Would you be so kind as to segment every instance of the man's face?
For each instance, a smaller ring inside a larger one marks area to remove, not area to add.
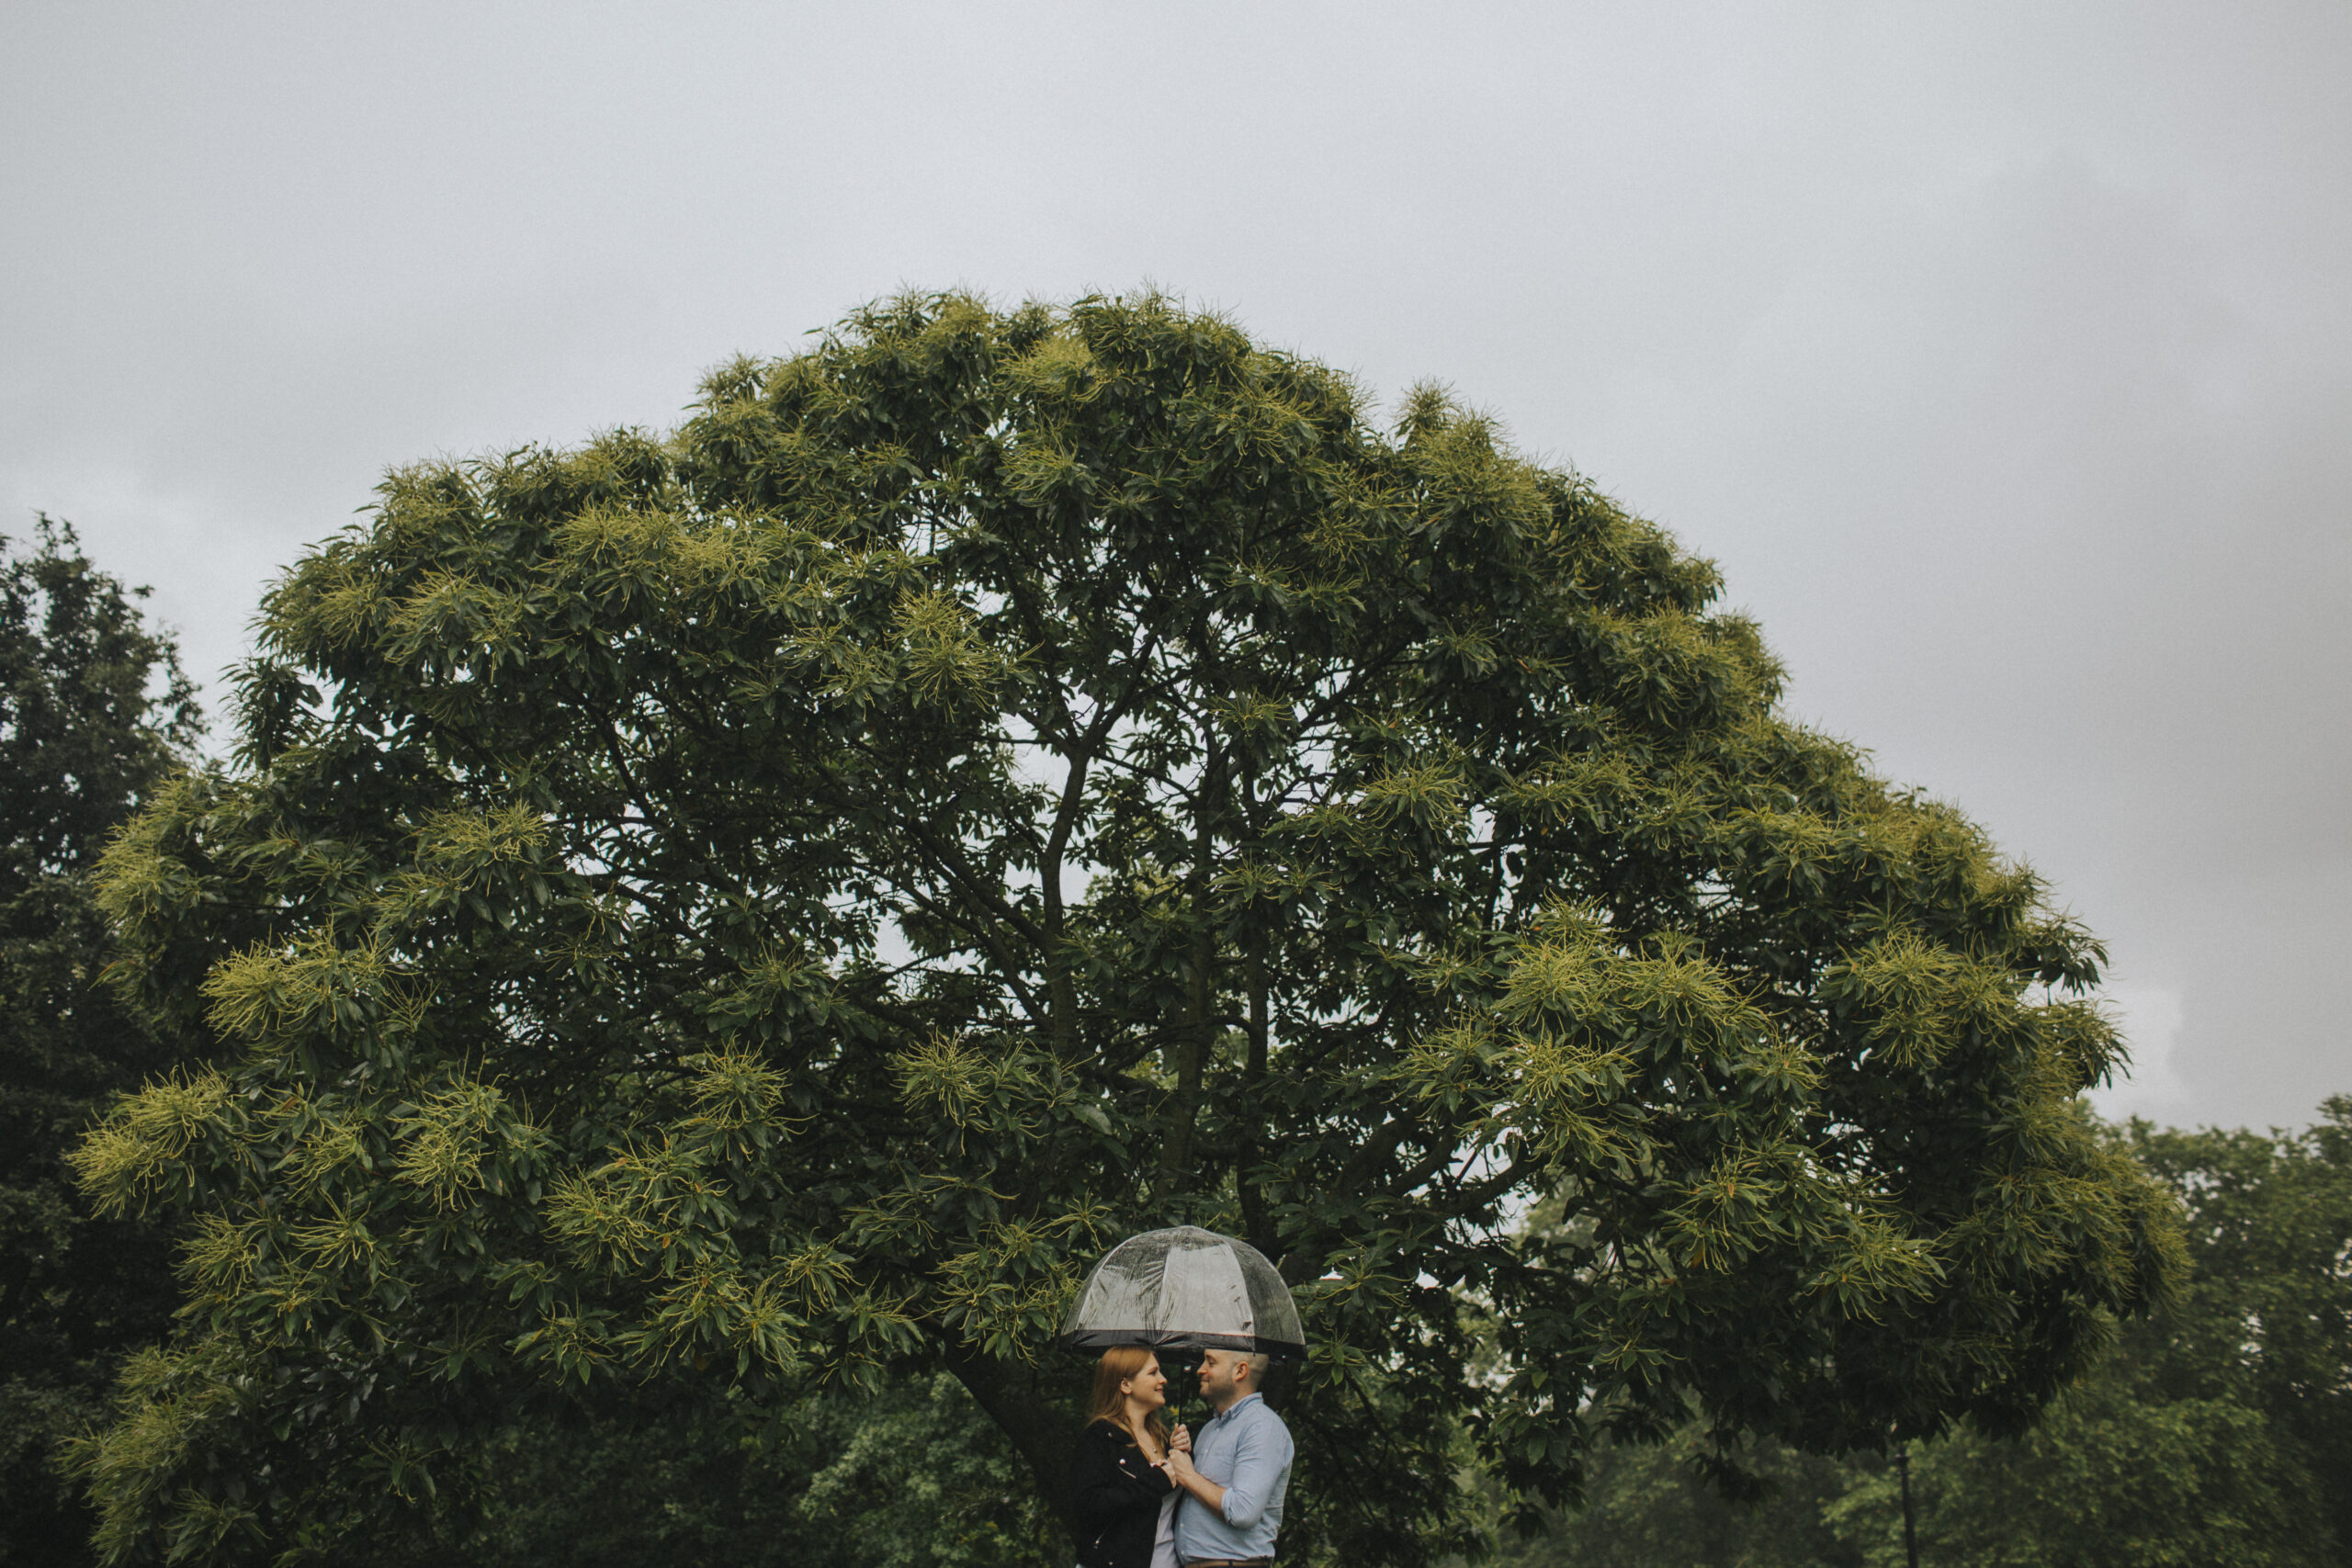
[[[1199,1388],[1204,1398],[1215,1403],[1248,1391],[1243,1359],[1234,1352],[1208,1348],[1204,1353],[1199,1373]]]

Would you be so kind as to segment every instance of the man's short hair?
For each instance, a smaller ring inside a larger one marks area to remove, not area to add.
[[[1263,1353],[1252,1351],[1236,1351],[1231,1353],[1237,1365],[1237,1371],[1246,1367],[1253,1383],[1261,1381],[1271,1359]]]

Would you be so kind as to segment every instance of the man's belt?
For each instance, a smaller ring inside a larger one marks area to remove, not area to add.
[[[1182,1560],[1182,1568],[1266,1568],[1274,1561],[1270,1557],[1257,1557],[1249,1559],[1217,1559],[1188,1558]]]

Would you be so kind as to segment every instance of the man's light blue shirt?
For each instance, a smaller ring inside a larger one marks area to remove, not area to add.
[[[1180,1504],[1175,1523],[1175,1545],[1179,1559],[1243,1560],[1272,1556],[1294,1455],[1294,1443],[1284,1424],[1257,1393],[1244,1396],[1204,1426],[1193,1438],[1193,1464],[1204,1476],[1226,1488],[1221,1509],[1213,1509],[1188,1493]]]

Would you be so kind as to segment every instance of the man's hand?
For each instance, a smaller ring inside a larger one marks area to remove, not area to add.
[[[1189,1452],[1171,1448],[1166,1462],[1170,1478],[1180,1487],[1206,1506],[1221,1512],[1227,1489],[1201,1473],[1193,1464]]]

